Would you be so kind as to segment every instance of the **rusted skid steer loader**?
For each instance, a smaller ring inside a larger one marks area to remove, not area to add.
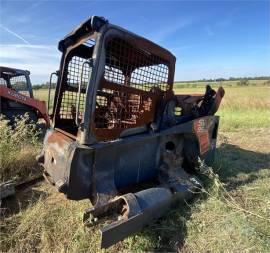
[[[28,112],[30,120],[36,123],[39,118],[43,118],[48,126],[50,123],[49,116],[47,110],[45,102],[34,99],[33,94],[32,87],[30,79],[30,72],[26,70],[22,70],[0,66],[0,115],[2,114],[13,123],[15,118],[23,115]]]
[[[191,198],[193,193],[199,190],[201,185],[195,174],[199,156],[208,165],[213,162],[216,144],[219,120],[215,115],[225,91],[220,87],[216,93],[209,85],[203,95],[175,95],[173,91],[175,58],[170,52],[148,40],[110,23],[103,18],[92,16],[59,42],[59,49],[62,53],[60,68],[54,102],[51,128],[47,131],[42,152],[37,159],[44,166],[46,178],[71,200],[90,199],[93,207],[85,211],[84,220],[88,224],[93,223],[99,218],[114,212],[120,214],[117,220],[101,229],[101,247],[105,248],[138,231],[155,219],[165,214],[175,201]]]

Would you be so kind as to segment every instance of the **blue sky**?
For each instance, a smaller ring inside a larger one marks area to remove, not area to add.
[[[151,40],[170,50],[177,58],[175,80],[189,80],[236,76],[249,76],[270,75],[270,1],[147,1],[34,1],[8,1],[0,0],[0,64],[31,70],[33,83],[40,83],[48,81],[50,73],[59,68],[60,56],[57,47],[58,41],[68,33],[80,23],[92,15],[98,15],[106,17],[111,23],[119,25]]]

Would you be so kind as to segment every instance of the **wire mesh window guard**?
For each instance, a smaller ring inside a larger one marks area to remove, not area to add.
[[[122,71],[118,69],[113,67],[109,67],[108,65],[105,65],[105,71],[104,75],[105,79],[111,82],[119,84],[124,84],[125,80],[125,76],[123,75]]]
[[[29,89],[27,83],[26,77],[23,75],[19,76],[14,76],[9,78],[10,82],[12,89],[13,89],[20,93],[24,95],[29,96]]]
[[[5,86],[7,86],[6,80],[4,78],[0,78],[0,85]]]
[[[66,90],[63,94],[61,106],[60,111],[60,118],[65,119],[75,119],[76,115],[76,110],[77,96],[77,92],[67,91]],[[85,94],[83,93],[81,93],[80,101],[79,114],[80,112],[79,118],[82,118],[82,115],[84,106]]]
[[[157,87],[164,91],[166,91],[169,87],[167,84],[168,76],[168,72],[167,66],[163,64],[159,64],[159,65],[144,67],[138,68],[133,71],[131,75],[131,81],[130,79],[131,86],[136,87],[134,88],[141,89],[147,91],[151,90],[152,87]]]
[[[133,87],[141,90],[148,91],[153,87],[157,87],[164,91],[169,90],[168,81],[168,67],[166,62],[158,56],[154,55],[149,52],[135,47],[124,40],[115,38],[110,40],[107,44],[106,51],[106,64],[105,69],[104,76],[106,80],[115,83]]]
[[[96,128],[118,129],[129,128],[136,125],[138,119],[145,111],[150,112],[152,108],[152,101],[150,97],[142,95],[135,94],[131,94],[127,92],[122,92],[116,91],[108,93],[103,91],[97,97],[96,116],[95,118]]]
[[[60,110],[60,118],[65,119],[75,119],[76,113],[76,108],[78,93],[79,83],[81,82],[80,104],[79,109],[79,118],[82,119],[82,115],[84,110],[85,95],[92,69],[88,64],[83,64],[91,59],[91,54],[89,58],[85,58],[75,55],[71,57],[68,63],[67,70],[67,75],[65,89],[62,98]],[[94,46],[94,40],[90,40],[83,44],[89,48]]]
[[[145,124],[151,120],[154,113],[153,108],[152,93],[148,91],[157,88],[162,91],[165,91],[169,89],[168,82],[168,67],[166,62],[159,57],[147,51],[138,48],[123,40],[118,38],[114,38],[107,42],[106,49],[106,60],[104,74],[104,79],[110,83],[136,88],[139,92],[127,90],[123,92],[119,90],[115,86],[111,89],[105,88],[98,90],[95,117],[95,128],[118,129],[122,129],[134,127],[139,124],[138,122]]]
[[[73,56],[68,65],[67,85],[74,88],[78,88],[80,81],[81,83],[81,89],[86,89],[88,83],[91,70],[88,64],[84,64],[87,60],[83,58],[77,56]],[[83,66],[83,70],[82,68]]]

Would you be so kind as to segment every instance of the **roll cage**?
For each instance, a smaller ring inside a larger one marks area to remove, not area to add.
[[[157,104],[165,101],[173,96],[172,90],[174,73],[175,57],[168,51],[148,40],[117,26],[109,24],[106,20],[94,16],[85,22],[59,42],[59,49],[62,53],[59,76],[55,95],[53,113],[53,124],[56,129],[72,136],[84,144],[90,144],[95,142],[112,140],[118,137],[145,131],[154,123],[157,123]]]
[[[32,87],[29,75],[30,75],[30,72],[26,70],[23,70],[12,68],[0,66],[0,85],[6,86],[6,87],[18,92],[22,94],[30,97],[33,98],[33,94]]]

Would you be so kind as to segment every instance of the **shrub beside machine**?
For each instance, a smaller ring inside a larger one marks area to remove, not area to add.
[[[101,229],[101,247],[106,248],[140,230],[146,225],[165,214],[176,201],[190,199],[194,192],[200,191],[201,183],[196,176],[196,169],[199,158],[209,165],[213,162],[218,131],[219,117],[214,115],[218,109],[225,92],[221,86],[216,92],[208,85],[204,94],[198,95],[185,94],[175,95],[173,91],[175,64],[176,58],[169,51],[146,39],[117,26],[111,24],[103,18],[93,16],[74,30],[58,43],[62,55],[53,105],[52,123],[46,134],[42,152],[37,159],[44,168],[46,178],[71,200],[90,199],[92,206],[84,213],[84,223],[93,224],[100,218],[113,213],[119,217],[111,224],[107,225]]]

